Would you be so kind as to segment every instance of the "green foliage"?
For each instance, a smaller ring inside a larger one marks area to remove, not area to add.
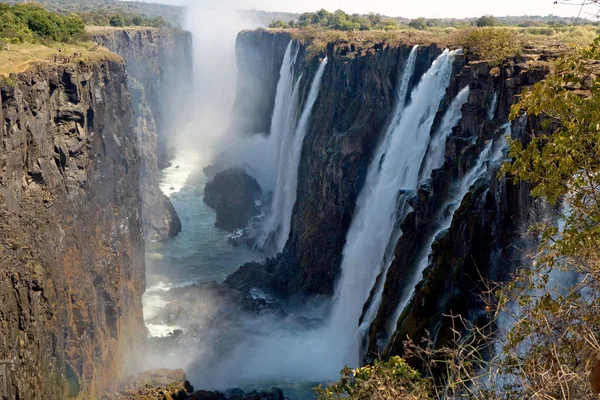
[[[289,29],[291,28],[290,24],[282,20],[277,20],[275,21],[269,25],[269,28],[280,29]]]
[[[86,21],[86,25],[91,25],[108,26],[110,17],[115,14],[121,14],[125,19],[125,26],[132,25],[155,26],[159,20],[170,26],[178,26],[182,18],[183,7],[173,6],[152,2],[134,1],[109,0],[36,0],[45,8],[63,15],[74,13],[81,16]],[[141,17],[146,22],[139,24],[131,23],[131,19],[136,15]],[[100,23],[93,23],[85,18],[89,17],[98,18]],[[2,0],[11,3],[22,3],[24,0]]]
[[[414,29],[423,30],[427,29],[427,22],[425,18],[418,18],[410,21],[409,26],[410,27]]]
[[[490,15],[485,15],[483,16],[482,16],[476,20],[475,25],[478,27],[492,27],[496,26],[501,25],[499,20],[494,16]]]
[[[125,26],[125,21],[122,15],[118,14],[116,14],[111,17],[109,22],[110,24],[110,26],[117,27],[121,27]]]
[[[514,30],[503,28],[476,28],[464,30],[459,32],[458,43],[463,49],[469,58],[477,60],[489,60],[491,64],[496,65],[500,64],[515,57],[520,54],[522,50],[522,46],[518,38],[518,33]]]
[[[322,9],[314,13],[309,12],[300,15],[298,22],[294,26],[302,29],[313,28],[320,30],[358,31],[379,30],[393,30],[398,29],[398,24],[395,20],[383,18],[380,14],[371,14],[367,16],[362,16],[358,14],[349,15],[340,9],[332,13],[324,9]],[[270,27],[279,28],[283,27],[278,20]],[[286,24],[290,27],[294,27],[289,24]]]
[[[5,3],[0,3],[0,36],[6,43],[22,43],[26,42],[35,43],[41,41],[49,41],[68,42],[82,39],[85,35],[85,28],[83,20],[74,14],[64,16],[48,11],[39,5],[32,3],[10,6]]]
[[[386,362],[377,362],[373,365],[359,368],[352,370],[346,367],[341,373],[340,381],[324,388],[320,386],[315,389],[319,400],[330,400],[347,399],[354,400],[371,399],[375,400],[410,399],[428,399],[431,388],[430,381],[422,378],[418,372],[413,369],[400,357],[392,357]]]
[[[597,245],[600,239],[600,205],[598,201],[600,184],[600,80],[598,72],[588,60],[600,60],[600,37],[591,46],[579,49],[578,54],[559,59],[555,72],[544,81],[523,94],[521,101],[513,108],[511,115],[514,119],[524,112],[538,117],[544,130],[549,133],[532,136],[527,143],[516,141],[512,142],[510,155],[515,161],[504,166],[505,172],[533,184],[532,195],[553,203],[563,199],[569,206],[570,212],[566,219],[566,227],[559,241],[552,237],[552,231],[545,234],[546,243],[558,254],[581,257],[581,250]]]

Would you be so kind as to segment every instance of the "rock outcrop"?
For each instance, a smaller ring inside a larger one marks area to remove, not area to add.
[[[245,392],[241,389],[237,388],[231,389],[224,393],[213,391],[204,391],[202,390],[194,392],[194,388],[187,379],[183,370],[174,370],[162,369],[158,370],[148,371],[136,377],[131,377],[122,382],[116,392],[106,394],[102,400],[217,400],[286,400],[281,389],[274,387],[269,392],[261,391],[257,391]]]
[[[132,114],[123,59],[111,53],[97,50],[65,65],[44,64],[19,74],[0,84],[0,130],[2,149],[0,156],[0,359],[7,361],[9,398],[35,399],[97,398],[123,375],[136,369],[134,353],[145,343],[147,333],[142,317],[142,297],[145,287],[144,259],[139,178],[140,160],[137,148],[137,138],[132,129]]]
[[[125,29],[116,30],[100,30],[92,32],[93,39],[124,58],[128,75],[128,87],[132,95],[132,100],[135,110],[135,130],[139,138],[142,163],[141,176],[145,234],[148,241],[160,241],[177,235],[181,230],[181,223],[173,207],[167,197],[159,190],[160,169],[167,166],[172,156],[170,138],[182,129],[180,120],[184,122],[190,101],[186,96],[191,92],[187,89],[193,81],[192,38],[189,32],[173,29]]]
[[[256,203],[260,198],[262,192],[260,186],[256,180],[250,176],[241,168],[231,168],[216,175],[214,179],[206,184],[204,195],[204,202],[216,211],[217,217],[215,226],[219,228],[230,232],[247,227],[249,221],[258,211]]]

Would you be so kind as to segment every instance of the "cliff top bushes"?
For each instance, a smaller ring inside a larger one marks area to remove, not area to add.
[[[0,39],[7,43],[22,43],[26,42],[33,43],[52,41],[59,42],[71,42],[80,40],[85,37],[85,26],[83,20],[77,16],[73,15],[63,16],[56,13],[50,12],[39,5],[33,3],[29,4],[22,4],[11,6],[5,3],[0,3]]]
[[[278,20],[270,24],[270,28],[279,28],[283,29],[296,28],[304,29],[309,27],[321,30],[356,31],[383,30],[395,30],[399,28],[398,22],[392,19],[383,17],[381,15],[372,13],[366,16],[355,14],[350,15],[342,10],[336,10],[333,14],[324,9],[315,12],[309,12],[301,14],[297,22],[293,21],[286,22],[281,20]]]
[[[491,28],[477,28],[460,31],[457,39],[457,44],[465,51],[466,55],[472,59],[489,61],[493,64],[497,65],[520,54],[522,50],[522,46],[516,31],[504,28]]]

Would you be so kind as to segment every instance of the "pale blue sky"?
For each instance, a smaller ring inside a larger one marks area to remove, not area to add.
[[[361,13],[376,12],[392,16],[400,16],[412,18],[421,16],[428,17],[473,17],[485,14],[491,14],[499,16],[512,15],[546,15],[550,14],[566,16],[576,16],[579,10],[577,3],[581,4],[582,0],[571,0],[574,5],[555,5],[553,0],[460,0],[456,1],[448,0],[161,0],[155,2],[171,4],[195,4],[204,7],[211,7],[234,6],[240,8],[254,8],[272,11],[281,11],[296,12],[313,11],[320,8],[325,8],[332,11],[339,8],[351,13]],[[593,6],[589,6],[589,12],[598,10]]]

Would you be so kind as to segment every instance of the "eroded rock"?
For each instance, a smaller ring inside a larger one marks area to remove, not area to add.
[[[232,232],[238,229],[242,229],[247,226],[249,221],[258,211],[256,203],[261,197],[261,188],[257,181],[240,168],[234,168],[223,171],[216,175],[214,179],[206,184],[204,196],[204,202],[216,211],[217,215],[216,227]]]

